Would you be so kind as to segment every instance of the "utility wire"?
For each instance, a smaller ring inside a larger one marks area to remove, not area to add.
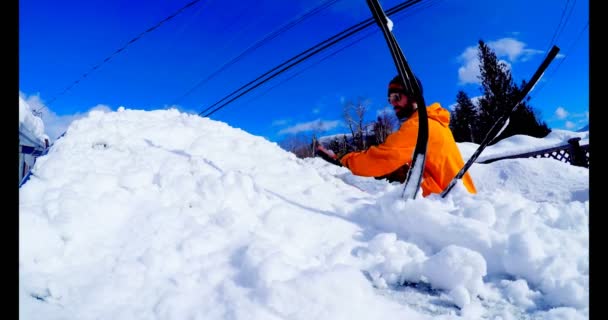
[[[375,23],[372,17],[348,28],[310,48],[291,58],[251,81],[205,109],[198,114],[201,115],[208,111],[203,117],[208,117],[220,109],[247,93],[280,74],[314,55],[330,47],[340,41],[351,36]],[[404,9],[423,1],[424,0],[408,0],[386,11],[389,16]],[[228,99],[229,100],[218,106],[217,105]],[[248,85],[253,87],[245,89]],[[253,85],[258,80],[262,81]],[[265,80],[259,80],[267,76]],[[242,90],[246,90],[238,94],[237,93]],[[230,99],[234,94],[236,96]],[[215,107],[215,109],[209,110]]]
[[[56,99],[64,94],[94,71],[110,60],[114,56],[118,54],[127,48],[127,47],[141,38],[147,33],[151,32],[166,22],[170,20],[185,10],[201,0],[194,0],[184,6],[155,25],[149,28],[132,39],[123,46],[118,49],[107,57],[102,61],[94,66],[88,71],[84,73],[81,77],[76,80],[61,92],[46,103],[47,106],[56,100]],[[35,112],[39,112],[46,106],[44,106]]]
[[[588,20],[587,23],[581,29],[574,40],[570,43],[568,47],[569,48],[564,51],[569,53],[581,37],[584,31],[588,28],[589,24]],[[564,55],[564,58],[559,60],[555,66],[551,70],[551,71],[547,77],[549,79],[551,79],[551,76],[558,70],[561,65],[566,59],[569,55]],[[533,95],[531,94],[530,96],[536,96],[542,89],[546,85],[546,81],[541,83],[537,84],[538,88],[535,88],[534,93]]]
[[[346,49],[356,44],[374,34],[380,32],[380,29],[375,29],[341,48],[314,62],[291,75],[280,82],[269,88],[261,94],[247,101],[253,101],[258,98],[259,98],[275,88],[287,82],[292,79],[301,74],[305,71],[332,57]],[[430,0],[428,5],[420,4],[422,5],[411,11],[420,11],[420,8],[426,9],[434,6],[433,2],[436,0]],[[407,16],[411,15],[413,13],[408,11],[408,14],[396,19],[398,21],[402,19]]]
[[[333,52],[322,58],[314,62],[291,75],[280,82],[269,88],[261,94],[247,101],[252,101],[256,99],[261,97],[266,94],[270,91],[277,87],[294,78],[302,73],[307,70],[314,67],[320,63],[334,56],[340,52],[358,43],[369,36],[377,32],[377,30],[367,34],[356,40]]]
[[[242,41],[238,38],[244,36],[252,29],[258,28],[265,21],[270,18],[266,15],[261,13],[256,15],[256,19],[248,20],[244,17],[249,17],[255,8],[260,6],[253,1],[249,1],[245,2],[241,2],[248,5],[240,7],[237,13],[236,10],[231,10],[236,15],[223,17],[223,20],[236,21],[236,23],[230,23],[226,26],[221,28],[223,36],[222,37],[223,42],[207,51],[209,58],[204,59],[203,65],[209,65],[208,61],[218,57],[221,59],[227,58],[225,52],[227,50],[236,44],[239,45]],[[244,21],[245,23],[239,25],[239,22]]]
[[[567,23],[573,10],[576,0],[574,0],[574,1],[568,12],[567,17],[566,15],[566,11],[567,11],[570,0],[567,0],[561,15],[560,20],[553,35],[549,44],[550,48],[555,42],[559,35],[563,30],[563,29]],[[564,16],[566,16],[565,20]]]
[[[275,31],[269,34],[246,49],[205,78],[201,80],[181,96],[174,100],[173,104],[190,94],[221,72],[264,44],[278,36],[304,20],[325,9],[332,5],[339,0],[326,0],[320,5],[316,7],[284,25]]]

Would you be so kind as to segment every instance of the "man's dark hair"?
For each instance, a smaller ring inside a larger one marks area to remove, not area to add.
[[[388,93],[389,94],[397,92],[402,93],[408,96],[409,97],[413,97],[413,93],[411,89],[404,85],[399,75],[397,75],[389,82],[389,86]],[[423,87],[421,82],[419,78],[415,77],[419,87],[421,95],[423,94]]]

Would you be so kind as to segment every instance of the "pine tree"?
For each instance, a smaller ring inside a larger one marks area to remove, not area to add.
[[[458,142],[478,142],[482,141],[475,138],[475,133],[479,131],[476,120],[478,116],[476,108],[466,93],[462,90],[457,93],[457,104],[454,110],[451,114],[450,128],[457,143]]]
[[[487,133],[499,117],[511,110],[514,104],[513,91],[513,82],[510,71],[505,63],[498,60],[496,55],[481,39],[479,42],[478,55],[480,62],[480,77],[483,95],[479,100],[479,125],[480,133]],[[483,139],[483,136],[477,138]]]
[[[531,97],[527,96],[522,102],[511,114],[509,120],[509,124],[501,134],[496,138],[495,142],[514,135],[521,134],[541,138],[545,136],[552,131],[548,127],[545,122],[540,120],[540,114],[535,111],[528,103]],[[521,88],[525,87],[526,83],[524,80],[520,87],[514,90],[516,96],[521,96]]]
[[[525,85],[525,80],[520,87],[514,84],[509,68],[504,62],[498,61],[496,54],[480,39],[479,44],[480,76],[482,87],[483,96],[479,99],[479,109],[478,130],[474,134],[477,141],[481,141],[499,117],[511,111],[516,104],[521,100],[521,91]],[[532,107],[528,105],[529,98],[528,96],[511,115],[508,126],[494,142],[516,134],[523,134],[538,137],[544,137],[551,131],[545,123],[537,120],[536,113]]]

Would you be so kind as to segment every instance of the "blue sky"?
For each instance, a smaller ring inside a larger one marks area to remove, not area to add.
[[[290,1],[267,0],[255,1],[198,1],[169,18],[192,1],[151,0],[61,1],[19,0],[19,91],[27,97],[35,100],[64,125],[72,118],[100,105],[113,110],[121,106],[131,109],[154,110],[174,106],[183,111],[199,113],[257,77],[307,49],[371,16],[364,0],[340,0],[278,34],[274,33],[328,0]],[[438,101],[446,108],[453,104],[458,90],[463,90],[473,97],[480,94],[479,84],[475,82],[476,63],[469,59],[476,56],[477,41],[481,39],[493,47],[499,58],[510,64],[515,82],[529,79],[553,44],[562,49],[531,94],[530,105],[537,109],[550,128],[576,130],[588,123],[589,99],[589,80],[588,1],[574,0],[508,1],[433,0],[424,1],[393,16],[394,32],[411,67],[423,82],[425,100],[429,103]],[[375,24],[281,74],[212,114],[212,118],[277,142],[294,133],[304,133],[320,120],[327,129],[324,134],[347,132],[342,120],[343,106],[347,101],[365,100],[368,104],[368,120],[375,118],[376,112],[386,107],[386,85],[397,72],[379,29]],[[277,35],[217,73],[220,68],[273,33]],[[402,2],[389,0],[380,2],[385,10]]]

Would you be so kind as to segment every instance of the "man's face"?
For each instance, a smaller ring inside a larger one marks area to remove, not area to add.
[[[400,92],[394,92],[390,93],[388,99],[391,104],[392,105],[396,115],[400,119],[404,119],[410,116],[414,112],[415,108],[413,104],[413,100],[409,99],[404,93]]]

